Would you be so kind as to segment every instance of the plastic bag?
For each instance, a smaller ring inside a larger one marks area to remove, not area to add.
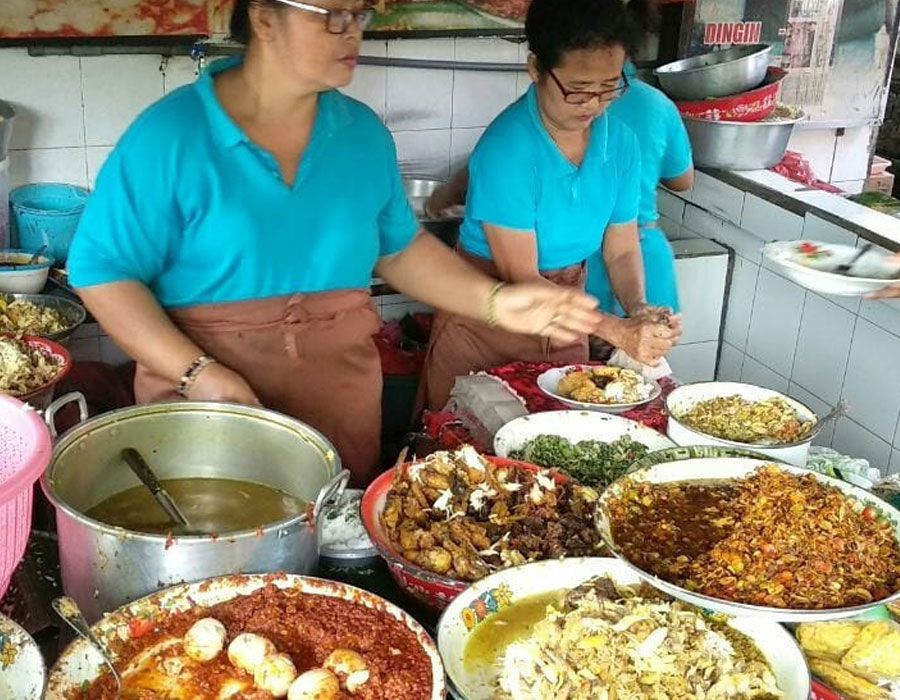
[[[870,466],[869,462],[865,459],[849,457],[829,448],[814,446],[810,448],[806,468],[815,472],[843,480],[869,490],[881,479],[880,471]]]

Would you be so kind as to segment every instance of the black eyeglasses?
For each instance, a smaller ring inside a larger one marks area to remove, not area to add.
[[[375,13],[374,7],[367,7],[355,11],[346,9],[334,10],[292,0],[276,0],[280,2],[299,10],[324,16],[326,29],[330,34],[346,34],[354,25],[363,31],[370,25]]]
[[[558,87],[563,96],[564,100],[567,104],[580,105],[586,104],[596,98],[601,102],[606,102],[611,101],[621,96],[630,85],[624,71],[621,75],[619,84],[614,88],[598,92],[594,91],[570,91],[566,89],[552,70],[547,71]]]

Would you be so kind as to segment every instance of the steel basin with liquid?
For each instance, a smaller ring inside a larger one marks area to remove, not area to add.
[[[275,488],[315,505],[315,514],[345,487],[349,472],[342,471],[339,458],[329,440],[304,423],[265,409],[234,405],[186,402],[147,405],[123,409],[87,420],[84,398],[77,394],[63,397],[47,410],[49,423],[60,408],[74,401],[80,405],[83,422],[57,440],[50,465],[41,480],[45,494],[55,507],[63,588],[92,620],[131,601],[171,585],[228,574],[282,571],[301,574],[313,572],[318,562],[317,534],[307,512],[251,531],[178,538],[129,531],[90,519],[83,513],[113,495],[140,484],[119,455],[126,446],[139,450],[161,478],[222,478],[250,481]]]

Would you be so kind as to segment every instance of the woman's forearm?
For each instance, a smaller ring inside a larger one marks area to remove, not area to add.
[[[204,352],[175,326],[148,289],[142,284],[135,282],[119,282],[79,290],[79,295],[87,308],[117,345],[131,357],[157,375],[171,381],[176,386],[188,367]]]
[[[400,254],[382,260],[377,267],[377,273],[393,288],[433,307],[475,319],[485,319],[490,291],[495,281],[468,264],[444,244],[430,234],[424,232],[419,234],[410,246]]]
[[[644,271],[639,235],[635,224],[620,226],[611,226],[607,231],[604,239],[603,256],[613,292],[626,313],[630,315],[646,305]]]

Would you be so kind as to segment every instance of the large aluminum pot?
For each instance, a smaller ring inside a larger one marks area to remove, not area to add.
[[[84,512],[113,495],[140,484],[119,455],[128,446],[141,452],[161,478],[218,477],[250,481],[276,488],[314,504],[313,517],[343,491],[349,477],[331,443],[317,431],[294,419],[264,409],[234,405],[186,402],[140,406],[115,411],[87,421],[87,406],[81,394],[70,394],[54,402],[47,410],[47,421],[52,424],[59,409],[73,402],[79,405],[83,422],[57,440],[50,465],[42,478],[42,488],[56,509],[63,588],[91,620],[130,601],[171,585],[227,574],[272,572],[311,573],[318,564],[317,533],[307,513],[261,528],[219,536],[171,537],[126,531],[86,517]]]
[[[771,47],[766,45],[751,45],[714,51],[664,65],[656,69],[655,73],[663,90],[674,100],[702,100],[736,95],[758,87],[766,77]]]
[[[786,151],[795,125],[806,118],[802,113],[797,117],[775,121],[744,122],[714,121],[689,117],[682,117],[692,146],[694,165],[702,167],[741,171],[767,169],[781,161]]]

